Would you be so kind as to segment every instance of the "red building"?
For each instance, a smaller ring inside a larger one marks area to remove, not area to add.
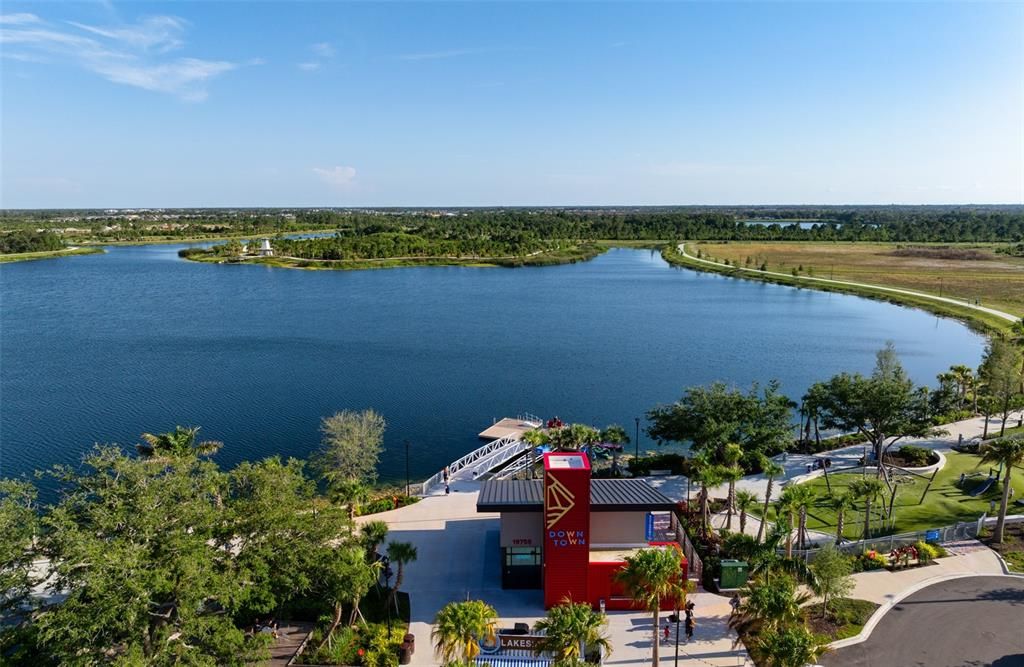
[[[591,479],[590,463],[584,453],[568,452],[544,454],[544,480],[484,481],[477,503],[478,512],[499,512],[501,517],[502,588],[543,588],[545,609],[569,597],[575,601],[586,601],[596,608],[603,603],[606,609],[632,609],[632,602],[614,580],[614,575],[623,565],[625,558],[640,549],[655,546],[672,548],[665,535],[672,527],[674,502],[641,479]],[[680,553],[681,572],[685,578],[686,562]],[[666,601],[666,610],[673,603]]]

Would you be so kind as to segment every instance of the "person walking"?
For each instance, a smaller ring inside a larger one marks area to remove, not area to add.
[[[669,642],[670,632],[670,626],[668,622],[666,622],[663,629],[663,642]]]
[[[692,613],[688,609],[687,615],[685,621],[685,627],[686,641],[688,642],[693,639],[693,634],[695,626],[695,621]]]

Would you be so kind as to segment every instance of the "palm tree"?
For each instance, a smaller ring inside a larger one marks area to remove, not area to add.
[[[793,519],[796,508],[794,502],[794,491],[797,486],[790,486],[784,488],[782,493],[778,501],[776,501],[776,514],[780,521],[784,527],[785,535],[785,550],[787,558],[791,558],[793,549]]]
[[[612,450],[613,455],[612,470],[613,477],[617,477],[621,474],[618,462],[619,449],[624,445],[631,442],[630,438],[623,427],[617,424],[611,424],[601,432],[600,437],[602,441],[615,446]]]
[[[589,604],[573,602],[567,597],[562,603],[551,608],[546,617],[535,624],[534,629],[545,636],[535,650],[538,654],[546,651],[553,654],[556,664],[582,660],[587,647],[599,647],[604,656],[611,652],[611,646],[605,632],[608,621],[604,615],[594,611]]]
[[[836,544],[842,543],[845,526],[845,513],[855,508],[856,504],[854,496],[849,493],[845,493],[840,495],[832,497],[829,502],[829,506],[836,512],[837,519],[836,536]]]
[[[765,495],[764,509],[756,540],[760,542],[764,535],[764,525],[767,520],[773,488],[774,480],[782,476],[785,472],[784,468],[767,457],[762,457],[761,464],[762,470],[767,478],[767,486]]]
[[[152,459],[180,459],[193,458],[212,455],[223,447],[223,443],[218,441],[195,441],[200,427],[188,427],[176,426],[174,431],[155,435],[148,433],[144,433],[140,436],[144,443],[136,444],[136,449],[142,457]]]
[[[700,507],[702,536],[707,536],[710,531],[709,489],[721,484],[723,480],[721,466],[714,465],[702,458],[692,459],[697,471],[691,476],[702,486],[698,498]]]
[[[789,575],[810,586],[814,584],[814,576],[804,559],[780,556],[779,551],[779,546],[783,541],[787,532],[780,521],[770,532],[763,543],[755,542],[757,547],[748,557],[751,578],[760,578],[767,582],[771,579],[772,572],[780,572]]]
[[[784,492],[784,496],[788,494],[788,502],[792,507],[798,516],[797,541],[799,549],[804,549],[806,545],[807,527],[807,517],[809,508],[813,506],[816,496],[814,492],[810,487],[803,485],[789,486]]]
[[[869,539],[870,535],[871,505],[874,500],[881,494],[883,488],[883,484],[879,479],[865,478],[856,480],[850,484],[849,489],[850,493],[856,498],[863,499],[865,510],[864,530],[863,539]]]
[[[367,560],[371,562],[375,560],[375,555],[378,548],[386,539],[389,528],[386,522],[379,520],[373,520],[365,523],[361,526],[360,533],[360,539],[366,551]]]
[[[726,529],[731,530],[732,520],[733,513],[735,509],[735,502],[736,482],[743,478],[743,470],[738,466],[743,453],[742,448],[737,444],[730,443],[725,446],[723,453],[723,459],[724,463],[720,472],[722,479],[728,483],[727,506],[727,518]]]
[[[681,567],[681,555],[677,547],[640,549],[635,555],[626,557],[624,567],[615,574],[616,580],[624,585],[626,592],[637,605],[652,613],[653,624],[652,629],[653,646],[652,653],[652,666],[657,667],[659,658],[659,618],[661,602],[665,599],[673,599],[679,608],[685,606],[686,590],[684,586],[685,579]]]
[[[387,548],[387,555],[390,561],[397,564],[397,570],[395,584],[390,592],[390,596],[397,609],[397,594],[401,585],[404,580],[404,566],[409,563],[416,561],[418,556],[417,548],[412,544],[408,542],[399,542],[393,541],[388,543]]]
[[[758,497],[752,492],[741,489],[736,492],[735,497],[736,506],[739,512],[739,533],[745,533],[746,522],[748,511],[754,507],[758,502]]]
[[[975,377],[972,369],[968,366],[960,364],[952,366],[949,372],[957,386],[958,392],[958,409],[962,409],[967,396],[967,391],[973,388]]]
[[[1004,534],[1004,528],[1011,486],[1011,474],[1014,466],[1024,466],[1024,438],[1018,437],[998,439],[984,445],[981,452],[982,456],[980,463],[998,464],[1005,470],[1003,482],[1003,490],[997,522],[993,535],[993,541],[1001,544]]]
[[[328,483],[328,494],[333,502],[347,504],[349,521],[349,535],[351,536],[354,529],[358,504],[366,500],[369,494],[369,489],[363,484],[356,480],[339,480]]]
[[[480,651],[479,642],[483,639],[494,640],[498,612],[494,608],[480,600],[469,601],[448,603],[440,610],[435,618],[431,636],[436,656],[445,664],[457,661],[472,663]]]
[[[780,575],[769,580],[755,579],[750,582],[744,591],[739,609],[729,620],[729,627],[737,631],[740,636],[773,632],[801,620],[801,606],[812,598],[811,594],[798,592],[795,580],[787,575]]]
[[[521,439],[525,442],[531,445],[527,452],[529,459],[529,475],[532,480],[534,473],[534,460],[533,458],[535,449],[542,446],[550,443],[551,439],[548,433],[540,429],[532,429],[523,433]]]

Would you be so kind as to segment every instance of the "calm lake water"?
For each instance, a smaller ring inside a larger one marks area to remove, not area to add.
[[[163,432],[178,424],[202,426],[202,436],[227,443],[217,459],[224,465],[274,454],[306,457],[319,443],[319,418],[342,408],[376,408],[389,420],[381,477],[404,479],[404,439],[410,440],[412,478],[423,478],[477,445],[476,434],[497,418],[525,411],[602,425],[618,421],[633,434],[634,418],[656,404],[676,400],[686,386],[721,380],[743,387],[777,378],[790,396],[798,398],[810,383],[841,371],[870,371],[875,350],[892,339],[914,379],[934,384],[936,374],[954,363],[977,364],[985,341],[960,324],[919,311],[854,297],[759,283],[673,268],[652,251],[615,249],[587,263],[543,268],[501,269],[438,267],[346,272],[310,271],[190,263],[177,258],[178,245],[112,247],[107,254],[3,265],[0,276],[0,475],[15,476],[57,463],[74,463],[95,441],[133,445],[142,431]]]

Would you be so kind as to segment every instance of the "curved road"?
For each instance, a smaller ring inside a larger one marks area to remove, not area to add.
[[[814,283],[862,287],[897,294],[904,294],[928,299],[990,314],[1010,322],[1017,322],[1021,319],[1015,315],[991,308],[972,304],[964,300],[938,296],[916,291],[904,289],[871,284],[806,276],[800,276],[796,279],[810,284],[812,288]],[[735,267],[735,270],[754,275],[779,276],[793,281],[794,277],[790,274],[747,268]],[[676,247],[684,257],[695,262],[721,268],[721,264],[693,256],[686,252],[684,242]]]
[[[995,667],[1019,667],[1024,665],[1024,577],[998,576],[978,576],[944,581],[925,588],[904,599],[884,615],[867,641],[826,654],[819,661],[826,666],[859,667],[957,667],[965,665],[991,665]]]

